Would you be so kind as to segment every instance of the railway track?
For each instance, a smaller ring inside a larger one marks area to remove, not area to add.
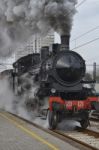
[[[54,132],[59,134],[76,142],[90,149],[95,150],[99,150],[99,133],[86,129],[87,130],[82,130],[80,127],[78,131],[66,132],[66,133],[62,131],[57,131],[59,130],[54,131]]]
[[[99,113],[94,112],[95,113],[91,113],[93,114],[90,116],[90,121],[99,122]]]
[[[99,124],[99,118],[94,117],[90,117],[90,121],[98,122]]]
[[[99,112],[94,112],[93,111],[92,116],[99,118]]]
[[[83,149],[99,150],[99,133],[97,133],[97,132],[86,129],[87,130],[82,130],[82,128],[78,127],[77,126],[77,130],[73,131],[70,131],[66,132],[68,131],[55,130],[51,131],[53,130],[46,129],[36,124],[21,117],[14,114],[7,112],[10,114],[21,119],[30,124],[52,135],[66,142],[68,142],[72,144],[72,145],[76,145],[77,148],[77,144],[79,148],[80,146],[84,148],[81,149],[85,150]]]

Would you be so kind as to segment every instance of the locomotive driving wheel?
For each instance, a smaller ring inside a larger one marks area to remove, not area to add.
[[[89,119],[84,119],[80,121],[80,124],[83,129],[86,129],[89,125]]]
[[[51,129],[53,130],[56,129],[58,122],[58,116],[56,111],[49,111],[48,118],[50,130]]]

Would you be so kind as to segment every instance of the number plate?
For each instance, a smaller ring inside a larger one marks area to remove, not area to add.
[[[80,101],[78,103],[78,107],[83,108],[84,107],[84,103]]]
[[[72,107],[72,101],[68,101],[70,102],[66,102],[66,106],[68,107]]]

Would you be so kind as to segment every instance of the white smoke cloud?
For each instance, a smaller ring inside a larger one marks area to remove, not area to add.
[[[9,112],[13,113],[29,120],[33,120],[31,119],[36,117],[33,108],[32,111],[29,107],[29,110],[26,106],[26,99],[28,99],[30,94],[29,92],[28,94],[29,90],[25,90],[23,95],[21,96],[15,95],[15,93],[13,91],[12,86],[13,82],[12,84],[12,79],[8,76],[6,74],[6,76],[0,79],[0,109],[2,109]],[[26,80],[24,76],[24,81],[26,81],[26,83],[22,86],[25,86],[25,84],[29,84],[31,85],[31,84],[29,80],[29,78],[27,82],[27,77]],[[33,96],[33,92],[32,90],[32,94]],[[32,102],[33,104],[33,100],[32,98]],[[29,103],[31,104],[31,100]]]
[[[38,110],[37,105],[34,100],[34,98],[35,90],[39,87],[35,84],[33,84],[33,87],[32,85],[32,81],[33,82],[31,78],[28,78],[28,74],[24,74],[26,75],[22,76],[23,80],[23,82],[26,82],[20,85],[23,87],[24,91],[25,92],[21,95],[20,96],[16,95],[15,94],[12,89],[11,82],[12,82],[12,78],[10,78],[10,77],[6,75],[4,78],[4,76],[2,77],[1,75],[0,82],[0,109],[3,110],[4,110],[17,115],[21,117],[36,123],[47,128],[48,126],[48,120],[44,120],[43,118],[43,120],[40,118]],[[29,84],[31,86],[32,86],[31,89],[29,90],[26,89],[26,85]],[[45,105],[41,108],[46,107],[48,106],[46,106],[47,102],[47,98],[44,103]],[[26,105],[28,101],[29,106],[26,106]]]
[[[72,26],[72,23],[73,17],[76,11],[75,6],[75,5],[77,2],[77,0],[0,0],[0,55],[4,55],[4,56],[9,54],[9,48],[13,51],[14,51],[16,46],[29,38],[31,35],[36,33],[45,34],[51,29],[53,29],[61,34],[64,33],[69,34]]]

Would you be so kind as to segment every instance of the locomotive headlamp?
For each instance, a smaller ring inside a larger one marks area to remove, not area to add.
[[[56,89],[52,88],[51,91],[51,93],[54,93],[52,94],[56,93]]]

